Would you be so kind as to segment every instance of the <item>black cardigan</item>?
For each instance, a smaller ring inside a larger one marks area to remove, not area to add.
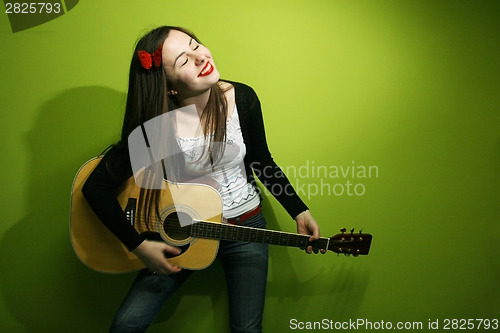
[[[308,209],[304,203],[299,197],[282,171],[275,163],[267,146],[260,102],[256,94],[252,88],[242,83],[230,82],[235,87],[235,97],[244,143],[247,151],[244,160],[248,181],[256,187],[253,171],[261,182],[276,198],[293,219],[300,213]],[[84,196],[96,214],[107,228],[111,230],[130,251],[134,249],[145,239],[131,225],[127,220],[116,198],[116,189],[128,178],[132,176],[131,166],[128,153],[112,147],[105,155],[85,183],[82,190]]]

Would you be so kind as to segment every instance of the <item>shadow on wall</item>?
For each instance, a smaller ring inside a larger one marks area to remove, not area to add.
[[[112,312],[119,292],[127,286],[130,277],[100,275],[87,269],[78,261],[73,253],[69,238],[69,217],[70,191],[74,175],[83,162],[98,154],[119,137],[119,125],[123,113],[121,109],[125,101],[125,94],[105,87],[80,87],[67,90],[42,105],[33,128],[24,139],[30,156],[27,175],[17,173],[16,177],[26,177],[28,198],[25,204],[26,216],[6,232],[0,244],[0,265],[4,268],[0,278],[1,289],[7,308],[15,319],[24,327],[26,332],[56,332],[83,331],[102,326],[102,320]]]
[[[72,251],[69,235],[69,214],[71,185],[76,172],[85,161],[100,154],[108,145],[118,140],[122,121],[126,94],[108,88],[95,86],[74,88],[63,92],[42,106],[34,127],[25,138],[30,155],[29,174],[16,176],[25,176],[29,195],[26,204],[26,216],[15,224],[6,233],[0,244],[0,265],[2,269],[0,285],[8,311],[24,327],[26,332],[74,332],[105,331],[135,274],[109,275],[94,272],[81,264]],[[168,321],[168,326],[175,331],[176,326],[181,325],[178,316],[175,321],[170,319],[176,311],[183,296],[194,295],[181,305],[201,316],[214,316],[215,331],[227,331],[227,298],[221,265],[217,262],[211,268],[194,274],[168,304],[157,319],[159,323]],[[275,261],[271,250],[272,271],[276,272],[268,289],[268,295],[279,299],[300,298],[314,291],[307,287],[312,281],[299,282],[286,251],[280,251]],[[269,202],[265,199],[266,215],[270,229],[279,229]],[[213,305],[212,309],[197,309],[197,297],[207,297]],[[290,294],[290,290],[304,290],[304,294]]]

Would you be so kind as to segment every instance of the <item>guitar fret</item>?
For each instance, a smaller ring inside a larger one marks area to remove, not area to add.
[[[328,247],[329,238],[321,238],[317,241],[310,243],[308,235],[304,235],[265,229],[256,228],[204,221],[195,221],[191,229],[191,236],[198,238],[205,238],[222,240],[239,241],[257,243],[262,243],[274,245],[298,247],[304,249],[309,245],[313,246],[313,250],[324,249]]]
[[[231,240],[236,240],[237,232],[238,231],[237,228],[227,228],[227,226],[225,226],[228,232],[227,231],[228,237],[228,239]]]

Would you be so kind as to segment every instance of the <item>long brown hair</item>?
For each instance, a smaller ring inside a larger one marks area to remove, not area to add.
[[[165,113],[180,107],[179,103],[175,95],[169,95],[169,80],[162,67],[153,66],[149,69],[144,69],[141,65],[138,55],[138,50],[143,50],[152,54],[165,40],[171,30],[177,30],[185,33],[201,44],[200,40],[191,32],[185,28],[170,26],[161,26],[150,31],[138,40],[131,60],[126,108],[121,134],[121,140],[114,146],[121,151],[129,154],[128,138],[132,131],[152,119]],[[206,139],[210,137],[208,144],[210,155],[210,163],[217,163],[221,158],[225,147],[227,112],[227,103],[224,92],[217,82],[212,86],[208,102],[201,115],[201,120]],[[155,207],[156,214],[159,215],[159,191],[152,189],[141,189],[140,207],[146,207],[145,216],[151,217],[152,208]],[[170,170],[162,175],[167,178],[167,174],[176,178],[181,178],[183,165],[166,163],[162,165]]]

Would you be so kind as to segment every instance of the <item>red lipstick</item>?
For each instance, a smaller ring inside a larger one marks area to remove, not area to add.
[[[214,68],[214,67],[211,63],[207,61],[206,65],[204,67],[198,76],[199,77],[203,77],[209,75],[213,72]]]

